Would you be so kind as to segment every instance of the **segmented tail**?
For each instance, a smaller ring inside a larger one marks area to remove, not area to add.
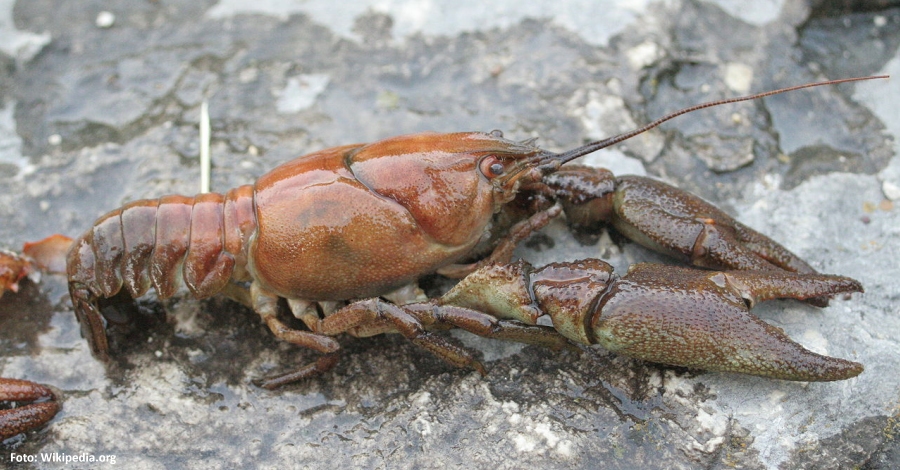
[[[98,300],[116,295],[124,286],[133,299],[144,296],[152,285],[161,299],[169,298],[176,293],[182,281],[198,299],[219,293],[231,280],[244,280],[248,278],[246,267],[248,241],[257,228],[252,186],[246,185],[233,189],[226,194],[206,193],[191,197],[174,195],[152,200],[141,200],[130,203],[99,218],[92,227],[75,241],[67,259],[67,270],[70,293],[78,320],[95,356],[106,360],[108,345],[103,320],[98,307]]]

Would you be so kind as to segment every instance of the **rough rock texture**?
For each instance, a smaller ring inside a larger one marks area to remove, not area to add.
[[[224,300],[197,301],[181,297],[161,305],[151,295],[137,305],[140,328],[114,345],[114,363],[106,368],[91,357],[68,305],[63,280],[53,277],[4,297],[0,309],[0,375],[50,383],[64,395],[64,409],[45,430],[0,443],[0,462],[15,468],[60,468],[60,463],[41,463],[43,455],[113,456],[123,468],[345,467],[440,468],[465,465],[481,468],[897,468],[900,464],[900,282],[900,158],[900,94],[893,80],[822,88],[692,114],[589,160],[621,172],[653,174],[702,195],[792,249],[822,271],[857,277],[868,291],[820,310],[795,302],[764,303],[755,312],[815,351],[863,362],[867,370],[856,379],[837,383],[803,384],[668,368],[617,357],[601,350],[561,353],[453,334],[464,344],[482,350],[490,375],[453,369],[397,337],[340,340],[348,350],[334,372],[272,393],[255,387],[250,380],[314,360],[315,354],[275,342],[253,313]],[[774,1],[752,6],[730,1],[592,2],[355,1],[199,1],[1,0],[0,22],[0,246],[16,248],[52,233],[78,234],[103,212],[134,199],[198,190],[197,125],[201,100],[208,99],[212,123],[213,191],[244,184],[287,158],[321,148],[417,131],[502,130],[515,139],[538,137],[545,148],[562,149],[633,127],[688,104],[822,79],[880,73],[900,74],[900,6],[893,0],[854,13],[857,2]],[[632,244],[579,245],[559,222],[519,252],[536,264],[599,255],[622,269],[637,260],[667,261]],[[12,453],[36,456],[36,463],[11,463]]]

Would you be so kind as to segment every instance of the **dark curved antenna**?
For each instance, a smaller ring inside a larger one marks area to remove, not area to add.
[[[877,76],[857,77],[804,84],[760,93],[747,96],[718,100],[696,105],[673,112],[637,129],[598,141],[593,142],[569,151],[553,155],[554,165],[565,163],[579,157],[621,142],[656,127],[665,122],[681,115],[705,108],[726,104],[747,101],[806,88],[858,81],[889,78],[889,75],[879,75]]]

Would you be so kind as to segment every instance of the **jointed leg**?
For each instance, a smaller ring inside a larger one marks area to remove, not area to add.
[[[400,307],[378,298],[374,298],[353,303],[321,320],[315,330],[318,333],[330,336],[350,332],[361,336],[367,327],[375,325],[378,333],[384,332],[383,326],[388,325],[393,330],[401,334],[415,344],[431,352],[445,361],[457,367],[470,367],[484,374],[484,368],[469,352],[449,342],[442,337],[429,333],[418,319],[404,307]]]
[[[316,362],[309,364],[298,369],[281,375],[270,377],[254,382],[259,386],[270,390],[292,383],[316,376],[331,370],[337,363],[340,357],[338,352],[326,354],[317,359]]]
[[[251,285],[251,293],[253,309],[258,313],[275,336],[284,341],[324,353],[335,353],[340,347],[339,342],[328,336],[312,332],[294,329],[283,323],[277,318],[279,298],[264,291],[255,283]]]
[[[250,302],[254,310],[258,313],[274,335],[281,340],[300,346],[312,349],[325,354],[314,363],[285,374],[260,380],[257,384],[264,388],[271,389],[320,374],[326,372],[335,366],[339,358],[340,345],[336,340],[330,337],[312,332],[294,329],[285,324],[277,318],[278,308],[278,297],[265,292],[255,283],[250,287]],[[247,297],[236,286],[237,300]]]
[[[528,325],[515,321],[500,320],[491,315],[467,308],[430,302],[418,303],[399,306],[378,298],[355,302],[311,324],[312,332],[282,332],[280,327],[272,329],[282,337],[292,334],[301,333],[318,338],[327,338],[344,333],[360,336],[368,336],[390,332],[399,333],[418,346],[427,350],[451,365],[475,369],[483,375],[486,369],[468,350],[459,347],[440,336],[432,334],[429,329],[460,328],[484,337],[514,341],[546,347],[556,350],[564,348],[575,349],[572,344],[552,328],[538,325]],[[326,354],[315,363],[289,373],[262,381],[261,386],[271,388],[315,375],[331,368],[336,361],[336,354]],[[266,319],[270,326],[276,322]]]
[[[450,305],[435,305],[431,303],[423,303],[404,306],[424,324],[454,328],[459,328],[482,337],[517,342],[544,347],[554,350],[567,349],[578,350],[575,346],[551,327],[536,325],[529,325],[516,321],[501,320],[491,315],[467,308]]]

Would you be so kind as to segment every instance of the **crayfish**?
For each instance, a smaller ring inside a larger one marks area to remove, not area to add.
[[[0,402],[13,402],[25,405],[15,408],[0,409],[0,441],[41,425],[53,418],[59,410],[59,405],[52,390],[42,385],[27,381],[0,377]],[[53,235],[39,242],[25,244],[22,255],[0,249],[0,298],[7,290],[18,293],[20,281],[32,277],[41,272],[60,273],[65,271],[64,255],[71,244],[71,239],[60,235]]]
[[[432,331],[457,327],[482,336],[546,346],[553,349],[598,344],[614,352],[657,363],[799,381],[848,380],[864,371],[861,363],[815,354],[748,312],[759,301],[788,297],[824,307],[833,295],[863,291],[861,284],[851,278],[820,274],[780,244],[742,224],[700,198],[654,179],[634,176],[615,177],[607,170],[565,164],[576,158],[633,137],[679,115],[713,105],[753,99],[800,88],[874,78],[866,77],[805,85],[691,107],[669,115],[636,130],[561,153],[542,151],[532,139],[520,142],[505,139],[500,132],[424,133],[326,149],[286,162],[252,183],[225,192],[134,201],[105,215],[74,242],[67,256],[67,275],[73,308],[94,356],[105,361],[111,353],[101,303],[123,291],[135,299],[154,289],[159,299],[173,296],[182,283],[199,299],[220,293],[252,308],[278,339],[322,353],[314,363],[259,383],[272,388],[322,373],[336,365],[341,346],[333,337],[344,332],[358,337],[397,332],[451,364],[485,371],[473,354]],[[706,270],[650,264],[637,264],[620,278],[607,263],[594,259],[555,263],[537,269],[524,261],[511,262],[514,247],[560,214],[574,229],[596,231],[606,224],[636,242]],[[431,272],[463,279],[443,296],[429,300],[417,297],[409,286]],[[283,298],[306,329],[296,329],[279,319],[279,300]],[[12,385],[0,382],[0,397],[11,392]],[[549,317],[553,327],[539,324],[539,317]]]

